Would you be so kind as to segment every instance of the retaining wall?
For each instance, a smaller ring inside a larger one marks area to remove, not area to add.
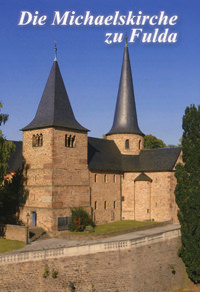
[[[0,261],[0,292],[8,291],[23,292],[28,290],[38,292],[58,292],[71,291],[68,285],[71,281],[75,287],[75,292],[160,292],[165,291],[172,292],[179,288],[183,287],[187,281],[184,265],[177,255],[177,251],[180,245],[180,230],[171,231],[133,240],[101,243],[84,246],[73,247],[23,253],[1,256]],[[48,266],[49,274],[47,278],[43,278],[45,266]],[[53,269],[58,272],[58,276],[54,279],[51,274]]]

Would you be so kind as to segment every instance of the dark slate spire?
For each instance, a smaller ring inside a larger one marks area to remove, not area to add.
[[[130,64],[128,48],[127,43],[127,37],[126,40],[124,51],[123,61],[120,81],[116,106],[114,120],[113,125],[111,129],[106,135],[113,134],[120,134],[124,133],[133,134],[138,134],[144,136],[144,134],[140,131],[137,120],[137,116],[135,102],[133,86],[131,68]]]
[[[45,88],[37,111],[34,119],[29,125],[22,129],[23,131],[42,128],[51,127],[59,127],[87,132],[88,130],[80,125],[76,120],[72,110],[68,96],[65,87],[59,68],[56,57],[55,59]],[[57,50],[55,46],[55,54]]]

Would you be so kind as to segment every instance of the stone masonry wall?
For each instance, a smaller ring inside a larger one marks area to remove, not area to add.
[[[13,225],[7,224],[6,227],[5,238],[11,240],[23,241],[24,243],[26,240],[26,233],[27,231],[25,226]]]
[[[75,292],[168,292],[172,292],[186,285],[187,279],[184,266],[181,260],[177,255],[177,251],[180,245],[180,238],[175,238],[166,240],[161,242],[133,248],[122,250],[103,252],[86,255],[27,262],[15,264],[8,264],[0,265],[0,292],[6,292],[10,291],[21,292],[29,291],[38,292],[67,292],[71,291],[68,286],[69,282],[73,283],[75,287]],[[47,264],[49,271],[49,276],[44,279],[42,275]],[[51,274],[53,269],[58,272],[57,278],[53,279]]]
[[[87,133],[77,132],[62,129],[46,128],[47,129],[42,129],[27,131],[24,132],[23,143],[23,154],[26,164],[26,168],[28,197],[24,211],[21,216],[22,220],[25,221],[25,216],[27,212],[37,212],[37,225],[40,226],[49,231],[56,231],[57,229],[58,216],[68,216],[71,214],[70,207],[81,206],[89,208],[90,204],[89,177],[89,172],[87,166]],[[43,145],[40,147],[32,147],[32,136],[39,134],[43,134]],[[75,136],[75,147],[65,147],[65,135],[70,135]]]
[[[118,221],[121,220],[121,174],[117,173],[94,171],[90,171],[90,176],[91,198],[91,206],[93,209],[93,218],[96,224],[102,224],[114,221]]]
[[[122,196],[124,197],[124,201],[122,201],[122,219],[131,220],[143,220],[166,221],[170,221],[177,222],[177,206],[175,202],[174,190],[176,184],[176,180],[173,172],[145,172],[152,180],[152,182],[140,181],[133,182],[140,173],[125,173],[122,182]]]
[[[122,154],[133,155],[138,155],[141,149],[142,150],[144,147],[144,140],[143,136],[134,134],[111,134],[113,135],[108,135],[107,138],[109,140],[114,140],[115,143],[119,149]],[[126,149],[125,146],[125,141],[128,140],[129,140],[129,149]]]

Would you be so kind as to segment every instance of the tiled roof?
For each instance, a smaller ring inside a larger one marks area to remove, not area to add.
[[[119,150],[114,142],[106,139],[101,139],[88,137],[88,165],[89,169],[100,170],[101,170],[122,171],[121,156],[121,154]]]
[[[146,150],[142,150],[139,155],[122,155],[114,142],[114,141],[89,137],[88,140],[88,166],[90,170],[114,171],[127,172],[144,172],[167,171],[172,171],[181,152],[181,147]],[[8,171],[16,171],[17,169],[22,167],[22,142],[15,142],[16,148],[15,152],[11,154]]]

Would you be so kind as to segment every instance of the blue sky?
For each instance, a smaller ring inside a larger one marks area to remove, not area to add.
[[[200,41],[200,33],[199,16],[200,4],[198,0],[173,0],[138,0],[132,1],[112,0],[67,0],[41,0],[19,0],[8,0],[1,3],[0,20],[0,37],[1,41],[0,54],[1,63],[0,70],[1,81],[0,92],[0,100],[3,104],[3,112],[9,113],[9,121],[2,128],[3,133],[9,140],[22,140],[22,134],[19,130],[31,122],[35,114],[54,59],[54,40],[57,41],[59,65],[76,119],[85,127],[91,130],[88,136],[99,137],[110,130],[113,120],[119,82],[123,53],[124,43],[105,44],[105,34],[109,32],[117,32],[126,34],[129,38],[132,26],[51,26],[50,22],[55,11],[75,11],[77,15],[90,11],[93,15],[113,15],[116,10],[125,15],[131,10],[137,15],[139,10],[148,15],[159,14],[162,10],[169,16],[178,15],[178,22],[174,27],[170,27],[170,32],[178,32],[178,42],[171,44],[167,43],[163,44],[153,43],[146,44],[139,41],[128,43],[132,69],[138,119],[140,129],[146,134],[152,134],[163,140],[167,144],[178,144],[179,139],[182,135],[182,119],[186,106],[200,104],[200,86],[199,77],[200,59],[199,55]],[[22,11],[28,11],[32,13],[38,11],[40,15],[48,15],[48,20],[45,26],[35,25],[17,26]],[[145,26],[143,30],[152,31],[155,27]],[[160,31],[164,29],[161,25]]]

